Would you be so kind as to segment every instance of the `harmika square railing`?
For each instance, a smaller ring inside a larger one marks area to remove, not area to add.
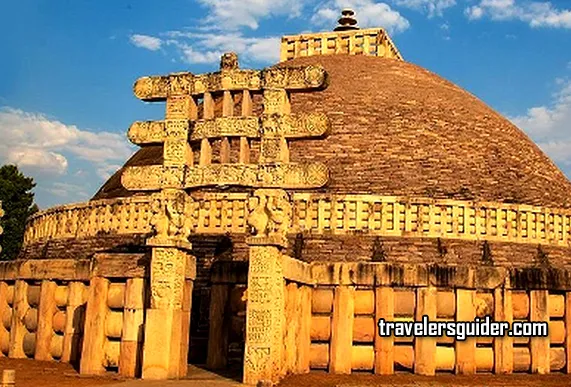
[[[371,28],[373,29],[354,30],[305,34],[290,36],[286,36],[282,38],[280,60],[281,62],[300,57],[305,57],[319,55],[341,54],[374,56],[398,59],[403,60],[401,54],[384,29],[380,28]]]

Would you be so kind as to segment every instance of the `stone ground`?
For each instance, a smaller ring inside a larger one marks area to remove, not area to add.
[[[117,379],[113,379],[108,377],[102,378],[92,378],[80,377],[70,364],[54,362],[40,361],[36,361],[28,359],[9,359],[4,357],[0,359],[0,372],[5,369],[12,369],[16,371],[16,387],[51,387],[55,386],[60,387],[85,387],[109,385],[118,383]]]
[[[548,387],[560,387],[571,386],[571,375],[556,374],[548,375],[511,375],[505,376],[487,375],[467,376],[439,375],[435,377],[424,377],[407,374],[399,374],[392,376],[375,376],[366,374],[352,375],[332,375],[322,372],[316,372],[308,375],[292,376],[285,379],[278,387],[412,387],[529,387],[533,386]],[[110,375],[103,377],[80,377],[75,369],[69,364],[50,362],[42,362],[24,359],[14,359],[0,358],[0,371],[4,369],[16,369],[16,387],[93,387],[97,386],[118,387],[153,387],[166,386],[189,387],[236,387],[242,385],[231,378],[236,378],[236,374],[223,376],[215,374],[198,367],[190,366],[188,379],[178,381],[159,381],[125,380]]]

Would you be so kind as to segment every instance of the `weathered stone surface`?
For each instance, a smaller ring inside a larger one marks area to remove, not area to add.
[[[190,317],[191,300],[185,277],[187,264],[194,265],[193,259],[189,259],[189,254],[185,250],[172,246],[153,246],[150,267],[151,272],[150,285],[150,308],[146,310],[145,329],[145,341],[142,368],[142,378],[147,379],[177,379],[184,375],[186,368],[186,364],[181,356],[188,353],[189,340],[187,335]]]
[[[248,279],[248,302],[246,324],[246,337],[244,361],[244,377],[243,382],[247,384],[256,384],[260,381],[277,382],[282,375],[283,330],[285,326],[284,315],[285,302],[284,297],[284,283],[281,254],[277,246],[259,246],[250,246],[250,265]]]
[[[225,186],[230,185],[260,188],[286,188],[290,189],[297,188],[305,189],[322,187],[328,182],[328,176],[327,167],[320,163],[305,164],[283,163],[270,163],[258,165],[225,164],[189,167],[175,169],[171,167],[155,166],[127,167],[122,176],[122,183],[127,189],[152,191],[163,188],[191,188],[207,186]]]

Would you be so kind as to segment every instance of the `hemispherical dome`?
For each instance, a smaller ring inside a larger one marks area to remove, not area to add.
[[[281,63],[277,66],[323,65],[329,75],[329,85],[324,91],[295,93],[291,97],[292,113],[307,112],[322,112],[327,114],[333,124],[330,133],[323,138],[290,141],[290,157],[293,162],[319,161],[326,164],[330,171],[330,183],[322,191],[341,194],[360,193],[395,196],[445,198],[516,203],[561,207],[571,207],[571,183],[553,163],[523,132],[478,99],[457,86],[418,66],[403,61],[369,56],[332,55],[300,58]],[[126,165],[160,164],[162,160],[162,146],[142,148]],[[120,171],[103,186],[93,199],[130,195],[120,184]]]

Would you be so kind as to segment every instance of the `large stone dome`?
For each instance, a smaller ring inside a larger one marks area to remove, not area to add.
[[[334,193],[362,193],[384,195],[462,199],[560,207],[571,207],[571,183],[541,150],[520,130],[477,98],[459,87],[420,67],[403,61],[372,56],[331,55],[300,58],[283,62],[278,66],[321,65],[328,71],[330,79],[329,86],[321,92],[292,94],[292,112],[322,112],[328,114],[333,128],[325,138],[291,141],[290,148],[292,162],[321,161],[330,168],[330,182],[325,190]],[[162,163],[162,145],[142,148],[127,162],[127,166],[157,164]],[[120,185],[121,170],[104,184],[94,199],[130,196],[129,192]]]

